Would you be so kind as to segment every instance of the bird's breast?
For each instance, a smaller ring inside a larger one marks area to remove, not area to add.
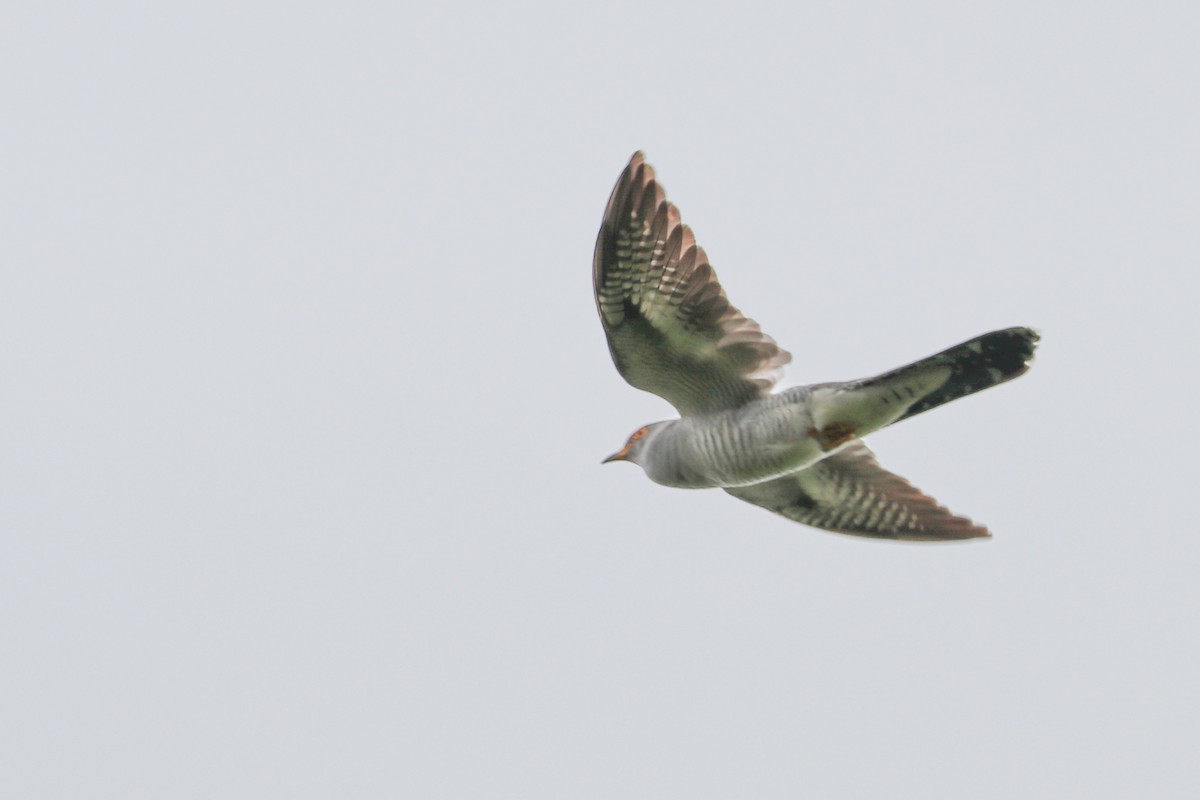
[[[812,419],[805,402],[776,395],[734,410],[680,419],[653,441],[653,451],[644,466],[649,477],[660,484],[684,488],[706,488],[750,485],[793,472],[817,461],[827,453],[812,433]]]

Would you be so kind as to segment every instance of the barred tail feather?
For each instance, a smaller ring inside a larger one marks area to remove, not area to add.
[[[865,385],[889,383],[914,372],[922,372],[931,367],[949,367],[950,375],[940,386],[912,403],[895,421],[903,420],[951,401],[1019,377],[1029,369],[1040,337],[1034,330],[1024,327],[1016,327],[987,333],[922,360],[863,382]]]

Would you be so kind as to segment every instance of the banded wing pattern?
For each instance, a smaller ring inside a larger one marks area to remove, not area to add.
[[[939,541],[989,537],[987,529],[952,513],[903,479],[881,467],[868,447],[856,440],[805,470],[760,484],[725,489],[729,494],[803,524],[840,533],[875,538],[921,541]]]
[[[705,254],[656,179],[640,151],[633,156],[610,196],[595,249],[593,276],[598,308],[616,368],[631,385],[666,398],[682,415],[697,414],[740,406],[770,391],[792,357],[729,302]]]

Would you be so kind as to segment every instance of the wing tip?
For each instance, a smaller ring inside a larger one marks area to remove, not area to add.
[[[968,542],[978,540],[989,540],[993,538],[991,532],[985,527],[972,525],[961,529],[923,531],[915,535],[900,534],[894,537],[899,541],[906,541],[918,543],[945,543]]]

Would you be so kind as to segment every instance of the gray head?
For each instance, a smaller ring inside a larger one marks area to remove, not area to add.
[[[623,448],[619,451],[604,459],[602,463],[606,463],[614,461],[627,461],[637,464],[642,464],[640,458],[648,444],[654,437],[660,427],[666,424],[665,422],[655,422],[641,427],[631,435]]]

